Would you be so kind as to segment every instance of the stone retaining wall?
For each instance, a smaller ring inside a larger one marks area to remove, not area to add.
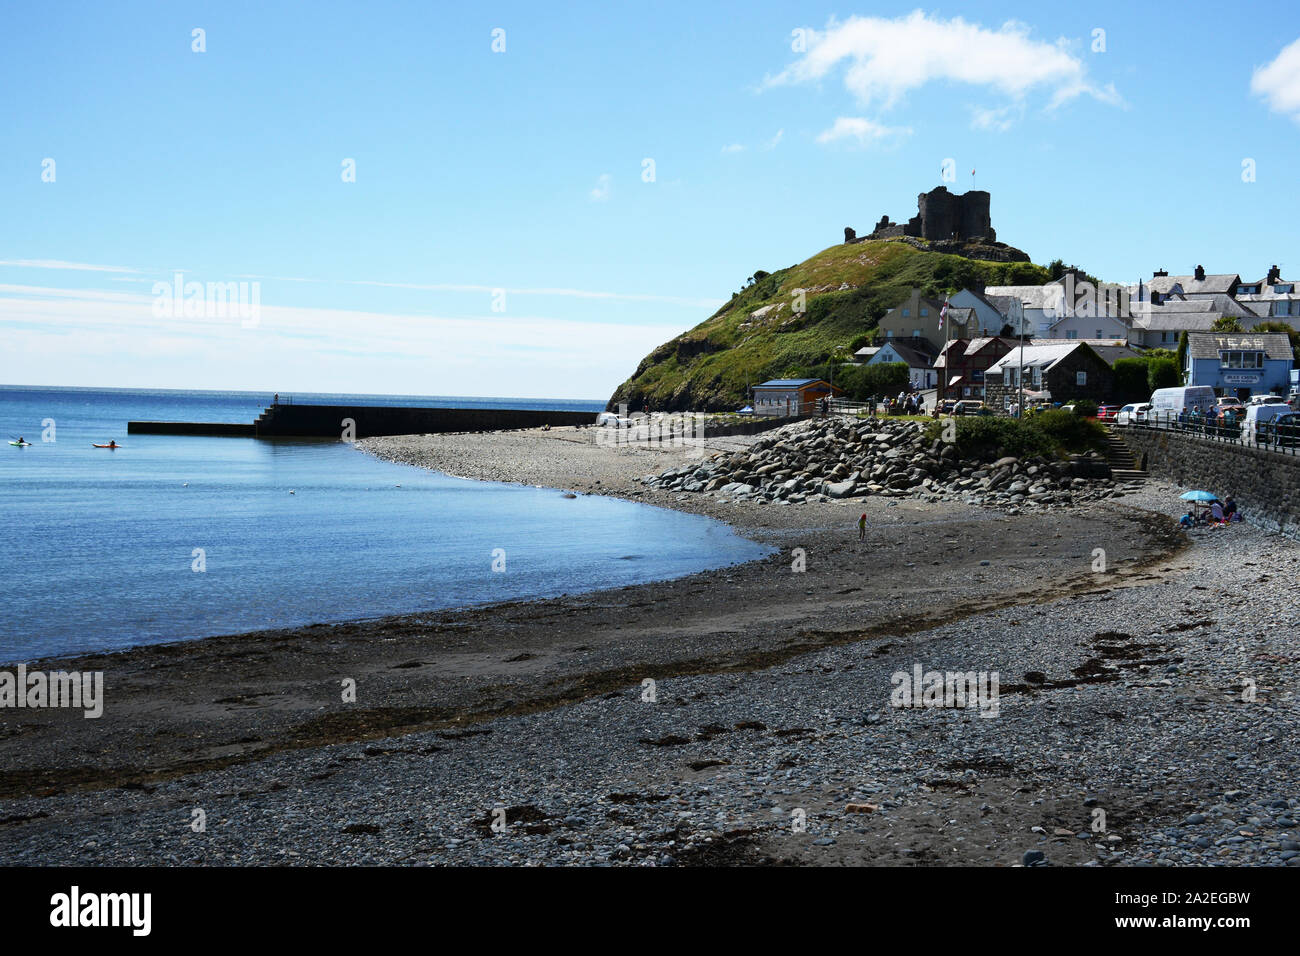
[[[1117,428],[1116,432],[1136,453],[1139,461],[1151,474],[1191,488],[1204,489],[1222,497],[1233,496],[1247,521],[1268,530],[1278,531],[1292,537],[1300,537],[1300,456],[1249,446],[1232,444],[1175,432],[1140,428]]]

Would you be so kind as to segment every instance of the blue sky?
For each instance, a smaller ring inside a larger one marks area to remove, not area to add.
[[[741,4],[123,3],[110,5],[11,3],[0,16],[0,79],[8,102],[0,132],[0,334],[5,342],[7,383],[605,398],[651,348],[701,321],[755,270],[786,267],[838,241],[846,224],[866,232],[882,214],[905,219],[951,157],[958,189],[989,189],[997,233],[1041,263],[1059,256],[1113,282],[1195,267],[1259,277],[1276,261],[1294,279],[1300,261],[1287,255],[1300,210],[1296,180],[1300,83],[1300,15],[1283,3],[1208,4],[866,4],[850,7],[754,2]],[[154,315],[154,284],[180,271],[187,282],[259,282],[259,320]],[[355,160],[355,183],[341,179],[346,159]],[[193,52],[193,29],[202,29],[206,52]],[[493,52],[493,29],[504,29],[504,52]]]

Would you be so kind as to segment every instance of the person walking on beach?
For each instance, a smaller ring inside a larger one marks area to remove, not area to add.
[[[860,541],[865,540],[865,531],[867,519],[867,516],[864,512],[860,517],[858,522],[859,536]]]

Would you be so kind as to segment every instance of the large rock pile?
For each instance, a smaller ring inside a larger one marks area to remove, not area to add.
[[[1023,506],[1060,506],[1113,495],[1119,490],[1104,459],[1095,453],[1066,460],[1001,458],[995,461],[960,460],[956,447],[939,439],[926,440],[924,422],[891,420],[832,418],[808,420],[776,429],[742,452],[723,454],[639,479],[647,486],[673,492],[710,493],[723,498],[784,504],[875,496],[910,497],[931,501],[954,500],[1018,511]]]

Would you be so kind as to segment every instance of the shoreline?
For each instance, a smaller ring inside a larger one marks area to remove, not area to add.
[[[1158,842],[1135,856],[1143,828],[1171,827],[1184,804],[1212,805],[1214,781],[1268,775],[1289,801],[1295,775],[1271,755],[1248,772],[1226,758],[1245,751],[1232,730],[1178,730],[1208,706],[1213,728],[1240,724],[1216,695],[1241,665],[1215,648],[1223,620],[1290,620],[1296,601],[1281,591],[1224,600],[1201,584],[1216,579],[1238,596],[1256,561],[1293,560],[1295,545],[1249,530],[1182,534],[1168,513],[1174,490],[1157,484],[1123,498],[1010,517],[1000,511],[899,498],[784,506],[726,503],[647,490],[631,479],[672,466],[671,453],[587,447],[556,431],[367,440],[383,454],[443,471],[461,462],[472,475],[603,494],[705,514],[778,551],[767,558],[662,582],[551,598],[149,647],[80,660],[105,665],[105,717],[95,722],[53,712],[0,713],[0,822],[3,862],[368,863],[1013,863],[1031,834],[1007,822],[1088,812],[1066,806],[1088,787],[1123,805],[1121,844],[1055,839],[1054,860],[1069,864],[1155,859]],[[995,721],[942,711],[891,712],[888,674],[918,664],[1002,670],[1002,715]],[[1280,695],[1297,669],[1293,631],[1266,625],[1259,632],[1261,694]],[[179,806],[206,806],[230,822],[205,838],[171,831]],[[931,819],[943,814],[981,835],[955,858],[941,857]],[[1173,753],[1194,780],[1156,789],[1139,767]],[[508,838],[480,829],[495,804],[532,823]],[[820,835],[797,839],[774,813],[798,800]],[[1269,710],[1269,739],[1285,741],[1295,721],[1288,708]],[[869,817],[845,817],[846,801],[879,806]],[[340,702],[340,679],[357,680],[357,703]],[[1093,545],[1107,550],[1108,572],[1092,571]],[[792,548],[805,548],[807,571],[791,574]],[[859,545],[853,518],[869,513],[868,541]],[[658,687],[659,705],[644,703],[645,680]],[[73,829],[95,845],[68,844]],[[1276,840],[1250,852],[1282,853]]]
[[[403,463],[430,466],[408,450],[437,448],[486,480],[556,479],[557,490],[625,496],[627,500],[701,514],[721,521],[736,533],[777,550],[764,558],[655,582],[533,600],[499,602],[282,629],[269,629],[30,662],[29,671],[55,662],[60,670],[105,671],[105,718],[79,722],[55,711],[23,711],[21,724],[0,710],[0,797],[155,780],[268,756],[272,753],[485,719],[501,714],[555,706],[625,683],[648,669],[673,674],[762,666],[879,629],[900,631],[953,618],[951,612],[936,613],[927,598],[889,584],[860,565],[863,551],[886,566],[963,569],[972,579],[929,585],[964,616],[997,605],[1038,600],[1043,593],[1036,576],[1023,574],[1031,563],[1078,588],[1089,584],[1088,560],[1058,530],[1061,512],[1010,519],[997,512],[895,499],[870,502],[871,533],[861,553],[844,503],[782,507],[736,504],[643,489],[631,480],[688,452],[601,448],[576,429],[580,458],[555,456],[549,444],[576,438],[558,430],[365,440],[360,451],[373,454],[372,445]],[[1124,515],[1126,541],[1113,548],[1121,573],[1140,575],[1145,564],[1169,558],[1169,539],[1146,516]],[[1035,525],[1052,530],[1054,546],[1042,554],[1022,543],[1006,553],[1006,565],[981,565],[980,537]],[[64,736],[61,767],[40,766],[23,741],[55,733]],[[348,676],[362,685],[357,705],[344,706],[331,685]],[[810,576],[789,574],[787,551],[802,546],[810,556]],[[587,640],[569,640],[547,635],[546,621],[561,617]],[[128,728],[138,719],[152,726],[147,742]],[[966,541],[962,557],[948,555],[945,541]],[[1163,536],[1166,545],[1152,558],[1144,551]],[[1066,523],[1085,528],[1090,519],[1074,514]],[[740,633],[761,623],[764,629],[748,640]],[[1076,574],[1062,577],[1062,562],[1071,563]],[[406,679],[429,674],[428,686]],[[684,648],[678,633],[696,634]]]

